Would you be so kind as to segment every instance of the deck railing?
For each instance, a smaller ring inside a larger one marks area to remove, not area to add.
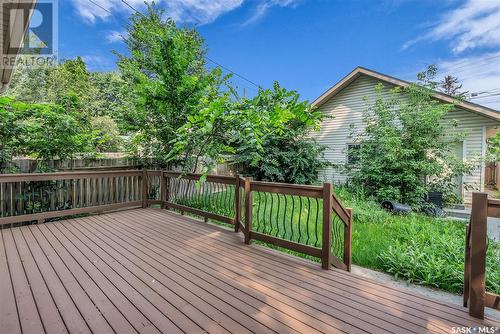
[[[128,171],[119,170],[115,171],[70,172],[29,174],[0,174],[0,225],[13,224],[29,221],[43,222],[48,219],[64,216],[98,212],[143,205],[143,189],[147,188],[142,184],[146,178],[144,172],[140,170]]]
[[[323,269],[329,269],[331,265],[349,271],[351,267],[352,211],[342,206],[334,194],[330,182],[320,186],[298,185],[279,183],[261,182],[241,177],[193,174],[159,170],[139,170],[127,171],[112,171],[73,172],[38,174],[0,174],[0,226],[25,222],[41,223],[53,218],[106,211],[130,207],[144,207],[156,205],[183,213],[192,214],[233,226],[235,232],[243,231],[247,245],[256,240],[321,259]]]
[[[469,315],[479,318],[484,319],[484,309],[487,307],[500,310],[500,296],[491,292],[486,291],[486,257],[488,244],[487,229],[487,221],[488,217],[493,217],[500,218],[500,200],[488,199],[487,193],[479,193],[475,192],[472,197],[472,206],[470,222],[467,226],[466,231],[464,281],[464,307],[469,307]]]

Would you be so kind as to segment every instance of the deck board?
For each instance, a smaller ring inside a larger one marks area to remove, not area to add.
[[[0,320],[2,333],[281,333],[448,333],[456,326],[500,326],[490,318],[483,321],[469,317],[465,308],[439,301],[339,270],[323,271],[318,264],[256,245],[244,245],[241,235],[170,212],[156,209],[136,209],[43,224],[0,230]]]

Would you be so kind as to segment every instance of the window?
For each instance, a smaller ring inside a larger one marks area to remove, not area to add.
[[[352,165],[356,165],[359,163],[360,159],[360,153],[361,145],[359,144],[348,144],[347,147],[347,164]]]

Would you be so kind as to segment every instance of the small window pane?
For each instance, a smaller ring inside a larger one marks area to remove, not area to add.
[[[360,160],[360,151],[361,145],[359,144],[348,144],[347,151],[347,163],[353,165],[358,164]]]

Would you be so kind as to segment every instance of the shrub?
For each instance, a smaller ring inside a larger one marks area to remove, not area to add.
[[[187,119],[187,123],[178,130],[176,139],[172,141],[171,161],[181,160],[181,165],[185,171],[196,171],[201,167],[204,174],[212,169],[217,162],[222,162],[227,155],[232,156],[243,174],[259,180],[293,183],[313,183],[317,180],[318,172],[326,166],[326,162],[322,159],[324,148],[308,136],[311,131],[317,130],[323,117],[322,113],[311,108],[306,101],[299,101],[298,92],[285,90],[276,82],[272,89],[261,89],[255,98],[232,100],[228,92],[219,92],[220,96],[212,100],[207,99],[204,107]],[[221,77],[218,86],[225,84],[227,78]]]
[[[362,192],[345,187],[339,187],[334,189],[346,206],[353,207],[354,220],[353,227],[353,243],[352,247],[353,263],[361,266],[384,271],[398,277],[414,283],[431,286],[445,290],[460,293],[463,288],[464,258],[465,226],[464,222],[433,218],[414,213],[404,216],[395,216],[386,212],[372,199],[363,197]],[[500,293],[500,243],[490,240],[487,253],[487,289],[496,293]]]
[[[426,194],[431,190],[443,191],[446,195],[454,190],[453,183],[455,176],[467,174],[472,170],[473,166],[454,157],[451,149],[463,134],[450,131],[456,124],[446,124],[443,117],[454,108],[454,104],[445,104],[432,99],[433,84],[429,84],[434,74],[432,67],[428,72],[420,76],[424,81],[419,84],[411,84],[403,89],[397,88],[392,90],[389,99],[384,94],[384,87],[381,83],[376,86],[377,97],[374,103],[368,106],[364,116],[366,131],[356,137],[360,145],[360,163],[356,168],[348,168],[354,183],[364,189],[368,195],[376,197],[379,201],[388,199],[407,203],[417,207],[422,205]]]

